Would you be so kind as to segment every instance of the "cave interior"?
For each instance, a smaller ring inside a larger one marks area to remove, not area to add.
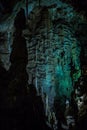
[[[43,130],[87,130],[87,83],[86,85],[87,79],[87,8],[87,0],[23,0],[0,0],[0,123],[0,129],[3,130],[36,130],[34,129]]]

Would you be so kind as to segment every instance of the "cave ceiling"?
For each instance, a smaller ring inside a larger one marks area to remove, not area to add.
[[[4,0],[6,1],[0,0],[0,22],[1,20],[1,19],[5,17],[6,18],[8,18],[4,16],[10,16],[7,14],[11,14],[15,5],[19,2],[24,1],[22,0]],[[87,5],[87,1],[85,0],[61,0],[64,2],[69,3],[74,7],[76,7],[74,8],[78,11],[85,11],[86,13],[86,17],[87,15],[87,8],[86,10]],[[33,1],[29,0],[27,1],[31,2]],[[35,0],[33,0],[35,1],[37,0]],[[27,0],[25,0],[25,1],[26,1]],[[39,1],[37,1],[37,2],[38,2]]]

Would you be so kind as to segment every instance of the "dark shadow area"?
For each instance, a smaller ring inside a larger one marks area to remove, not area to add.
[[[15,19],[14,24],[15,29],[11,55],[10,56],[11,65],[8,71],[6,71],[1,62],[0,65],[0,125],[0,130],[42,130],[51,130],[51,129],[46,123],[46,119],[43,102],[41,96],[38,96],[37,93],[35,86],[32,84],[29,85],[28,82],[28,75],[26,71],[26,67],[28,60],[28,55],[26,45],[26,41],[24,37],[22,36],[22,32],[26,25],[26,20],[24,10],[21,8],[18,14]],[[21,23],[22,20],[22,25]]]

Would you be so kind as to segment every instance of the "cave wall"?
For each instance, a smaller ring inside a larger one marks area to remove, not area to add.
[[[5,31],[1,31],[0,34],[0,59],[3,64],[3,65],[6,69],[7,70],[8,70],[11,64],[9,59],[11,52],[11,46],[13,39],[12,33],[13,35],[13,33],[9,31],[10,32]],[[12,38],[11,39],[11,37],[12,37]]]
[[[42,0],[39,4],[38,1],[29,1],[28,8],[28,16],[26,28],[23,32],[24,37],[25,36],[27,44],[28,58],[28,63],[26,69],[28,73],[29,77],[29,83],[31,83],[33,77],[33,82],[37,88],[38,94],[42,94],[43,97],[45,92],[48,95],[49,105],[53,105],[54,99],[54,97],[59,98],[65,96],[68,98],[70,97],[70,94],[73,88],[74,82],[80,77],[81,73],[81,60],[83,60],[83,56],[81,59],[82,54],[80,53],[86,42],[86,39],[84,34],[82,30],[84,24],[86,27],[86,20],[83,15],[76,12],[71,5],[65,3],[58,0],[57,1],[51,0],[50,2],[48,1]],[[20,8],[21,7],[25,8],[25,12],[26,14],[26,9],[25,5],[26,4],[21,2],[16,5],[11,15],[7,20],[0,24],[0,57],[6,69],[9,69],[10,65],[11,64],[9,59],[12,49],[11,44],[12,46],[13,40],[14,24],[14,19],[16,15]],[[86,32],[86,28],[84,26],[84,32]],[[84,54],[86,51],[86,47],[85,49]],[[3,34],[3,39],[2,37]]]

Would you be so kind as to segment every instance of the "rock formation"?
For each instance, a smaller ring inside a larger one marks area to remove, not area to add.
[[[43,117],[42,121],[46,118],[47,123],[53,128],[56,121],[56,116],[58,121],[58,126],[61,130],[62,125],[64,128],[66,118],[67,112],[69,117],[73,115],[75,122],[77,121],[78,115],[84,114],[85,110],[81,109],[80,110],[81,106],[79,106],[79,111],[77,110],[78,108],[79,101],[76,102],[78,95],[75,98],[77,89],[80,86],[80,92],[82,92],[81,98],[84,99],[85,95],[84,91],[87,91],[85,85],[79,85],[84,81],[80,81],[80,77],[84,77],[83,74],[84,72],[86,76],[87,64],[87,46],[86,44],[87,40],[86,36],[87,28],[87,19],[86,14],[84,10],[78,13],[79,7],[76,12],[76,7],[77,3],[75,4],[75,8],[73,8],[73,2],[58,0],[55,1],[53,0],[48,1],[42,0],[27,1],[27,6],[24,0],[18,2],[10,3],[14,8],[7,9],[9,5],[8,3],[6,7],[7,12],[4,13],[2,7],[6,4],[1,1],[0,4],[1,13],[0,14],[1,19],[0,24],[0,75],[1,73],[0,80],[1,84],[0,88],[2,93],[0,98],[3,97],[3,103],[1,103],[4,108],[6,107],[14,108],[16,105],[19,114],[18,105],[22,107],[22,103],[30,109],[31,113],[33,113],[32,104],[31,100],[30,87],[37,87],[32,90],[37,92],[34,98],[35,102],[34,107],[37,108],[36,102],[40,103],[44,102],[44,106],[42,105],[41,112],[44,107],[47,118],[42,115],[38,115]],[[69,108],[65,111],[66,107],[66,99],[71,103]],[[27,115],[28,109],[23,108],[21,111],[21,115],[24,111],[25,115]],[[37,115],[33,115],[36,121],[37,119]],[[35,108],[35,112],[39,113]],[[31,104],[30,107],[26,105]],[[72,127],[71,125],[66,128]],[[78,87],[76,89],[76,83]],[[48,126],[45,124],[44,122],[44,126]],[[38,124],[38,127],[42,127]],[[27,117],[25,121],[27,122]],[[38,122],[39,122],[40,118],[39,117]],[[81,105],[84,106],[84,103]],[[36,101],[35,98],[38,100]]]

